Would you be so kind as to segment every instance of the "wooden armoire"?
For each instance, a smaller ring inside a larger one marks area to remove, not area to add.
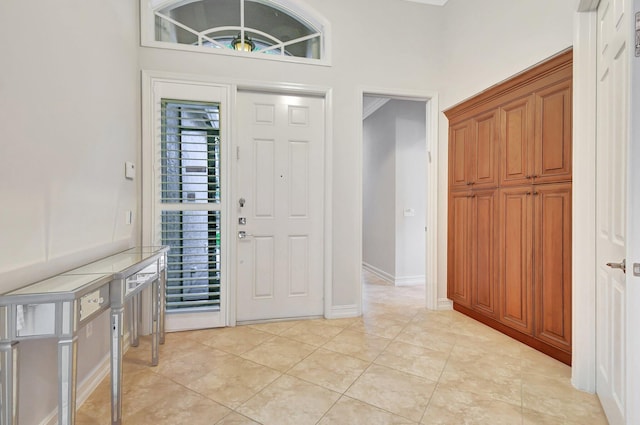
[[[457,310],[531,346],[567,364],[571,363],[571,254],[572,232],[571,217],[572,177],[572,51],[568,50],[445,111],[449,124],[448,295]]]

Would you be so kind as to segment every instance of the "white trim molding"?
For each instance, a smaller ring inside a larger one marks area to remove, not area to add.
[[[453,310],[453,301],[447,298],[439,298],[438,301],[438,305],[437,309],[440,310]]]
[[[354,304],[348,305],[342,305],[332,306],[328,314],[324,317],[327,319],[333,319],[348,318],[359,317],[361,314],[361,310],[358,305]]]
[[[596,12],[576,12],[574,21],[573,98],[573,208],[572,214],[573,228],[581,230],[572,232],[572,261],[572,384],[578,389],[594,394],[596,387],[596,325],[595,321],[596,303],[596,251],[596,216],[595,181],[596,147],[596,38],[597,29]]]
[[[444,6],[447,2],[449,0],[404,0],[407,1],[424,4],[429,5],[440,6]]]

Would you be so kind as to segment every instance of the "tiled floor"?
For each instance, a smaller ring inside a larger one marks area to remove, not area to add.
[[[365,317],[352,319],[293,321],[167,334],[166,343],[161,349],[160,366],[153,368],[148,366],[149,351],[148,340],[143,340],[140,347],[130,349],[125,356],[123,422],[127,425],[180,425],[294,425],[317,424],[321,425],[454,424],[520,425],[547,424],[592,425],[607,424],[596,396],[573,390],[570,384],[570,368],[456,312],[431,312],[423,308],[423,287],[390,287],[367,275],[364,293]],[[77,424],[110,424],[108,377],[79,409]]]

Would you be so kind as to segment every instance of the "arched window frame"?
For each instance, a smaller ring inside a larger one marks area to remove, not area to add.
[[[155,12],[170,6],[178,6],[199,0],[141,0],[141,46],[205,53],[270,60],[329,66],[331,65],[331,31],[330,24],[325,18],[308,6],[297,0],[256,0],[262,3],[273,6],[286,12],[293,16],[300,17],[315,27],[319,29],[321,42],[320,59],[281,55],[274,55],[257,52],[247,52],[199,46],[160,41],[155,39]],[[244,34],[244,27],[241,33]]]

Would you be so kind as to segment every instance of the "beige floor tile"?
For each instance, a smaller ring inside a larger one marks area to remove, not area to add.
[[[387,313],[369,318],[365,318],[362,322],[351,325],[348,329],[351,331],[362,332],[384,338],[393,339],[405,328],[407,322],[391,319]]]
[[[350,356],[324,349],[319,349],[288,371],[288,374],[343,394],[348,388],[364,371],[370,363]]]
[[[455,385],[438,384],[422,419],[422,424],[445,425],[513,425],[522,423],[522,409],[520,405],[503,402],[484,395],[462,390]]]
[[[273,337],[272,333],[265,332],[246,326],[233,327],[213,329],[205,333],[202,333],[198,341],[204,344],[229,353],[239,355],[244,353],[267,341]]]
[[[201,377],[185,384],[189,388],[227,407],[236,408],[271,383],[280,376],[280,372],[230,354],[218,367],[210,368],[204,371]]]
[[[393,341],[389,345],[378,357],[374,363],[435,381],[439,379],[449,356],[449,353],[440,352],[398,341]]]
[[[166,359],[162,359],[157,367],[155,368],[157,372],[175,381],[184,385],[188,385],[203,376],[207,371],[224,366],[227,360],[233,357],[232,355],[200,344],[197,349],[193,349],[185,355],[176,358]]]
[[[263,323],[254,324],[246,325],[247,327],[264,332],[270,333],[276,335],[280,335],[284,331],[294,326],[301,321],[289,320],[287,321],[278,321]]]
[[[372,365],[349,389],[345,394],[346,395],[414,421],[420,420],[435,387],[435,382],[382,366]]]
[[[317,425],[413,425],[417,425],[417,422],[411,421],[360,401],[349,397],[343,396],[320,421]]]
[[[320,346],[324,344],[341,332],[342,332],[343,328],[327,324],[326,321],[311,320],[300,322],[290,328],[283,331],[280,335],[309,345]]]
[[[548,415],[562,418],[571,423],[606,424],[603,411],[597,396],[575,390],[572,386],[568,378],[556,378],[539,374],[524,373],[522,381],[523,405],[525,409],[533,410]]]
[[[241,357],[283,372],[286,371],[312,353],[317,347],[282,337],[276,336],[266,342],[243,354]]]
[[[323,348],[333,351],[353,356],[366,361],[373,361],[388,345],[392,340],[360,332],[357,332],[346,329],[324,345]]]
[[[235,412],[233,412],[228,415],[223,418],[223,419],[216,423],[216,425],[260,425],[259,423],[252,420],[246,417]]]
[[[237,409],[238,412],[264,425],[311,425],[317,423],[339,398],[340,394],[290,376],[284,375]]]
[[[411,323],[405,327],[402,331],[396,338],[396,340],[410,344],[421,346],[435,351],[450,352],[455,344],[457,337],[448,329],[439,330],[437,329],[432,329],[426,330],[418,324]]]
[[[143,372],[133,375],[125,376],[123,380],[122,391],[122,412],[123,418],[129,417],[146,408],[157,404],[167,399],[171,399],[176,392],[182,391],[184,387],[168,378],[152,372]]]
[[[169,395],[167,395],[150,406],[139,410],[136,414],[127,415],[122,422],[139,425],[208,425],[214,423],[229,413],[229,409],[217,403],[194,392],[181,387],[176,389]]]
[[[476,394],[483,394],[492,399],[519,405],[522,401],[522,382],[519,364],[511,368],[509,364],[501,363],[507,359],[497,359],[493,362],[486,360],[482,361],[472,358],[468,360],[459,360],[449,359],[441,376],[439,382],[455,387],[462,391],[472,392]]]
[[[563,418],[553,416],[549,415],[539,412],[527,409],[523,409],[523,425],[568,425]]]

